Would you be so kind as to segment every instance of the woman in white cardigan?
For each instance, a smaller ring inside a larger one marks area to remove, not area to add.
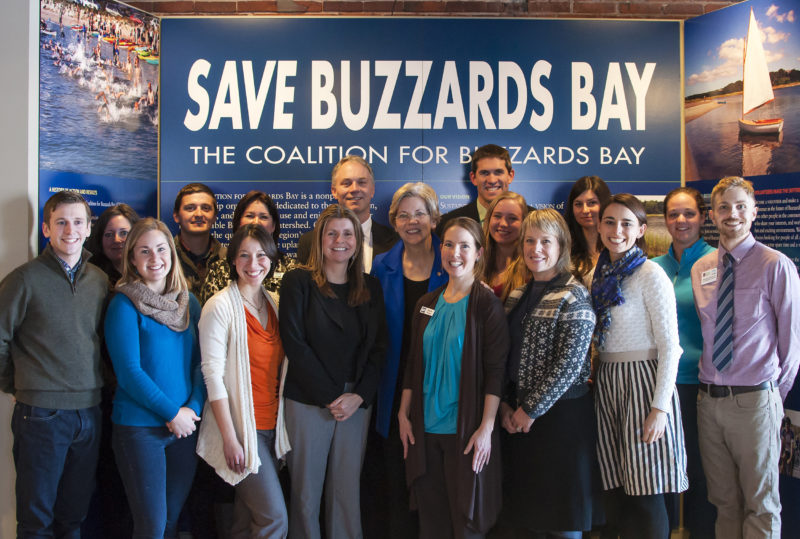
[[[237,231],[228,247],[227,260],[231,269],[232,282],[206,302],[199,324],[203,374],[208,391],[208,402],[205,407],[196,452],[213,467],[221,478],[235,486],[236,496],[231,537],[287,537],[288,521],[285,503],[278,477],[278,460],[290,449],[284,430],[282,393],[286,362],[278,328],[276,300],[261,285],[277,258],[277,250],[271,236],[257,225],[246,225]]]

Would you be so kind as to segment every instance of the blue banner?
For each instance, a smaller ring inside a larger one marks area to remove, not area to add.
[[[236,199],[252,188],[276,195],[288,233],[285,248],[293,248],[292,227],[307,229],[330,198],[330,170],[341,157],[351,152],[364,156],[373,166],[378,187],[375,201],[378,220],[383,221],[393,191],[406,181],[429,181],[440,195],[443,211],[462,205],[475,195],[468,178],[470,153],[477,147],[490,142],[508,147],[516,173],[512,189],[524,195],[530,204],[562,204],[572,181],[588,173],[604,177],[614,191],[631,191],[637,194],[662,194],[681,183],[681,144],[680,34],[678,22],[367,18],[347,19],[229,18],[223,19],[163,19],[160,167],[162,218],[169,221],[175,193],[187,182],[205,182],[224,198],[219,230],[225,230]]]

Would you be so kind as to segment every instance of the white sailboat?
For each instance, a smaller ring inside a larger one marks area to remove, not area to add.
[[[745,119],[745,115],[767,103],[774,101],[774,96],[765,54],[762,45],[760,33],[752,8],[751,7],[749,24],[744,51],[742,117],[738,120],[740,132],[752,134],[770,134],[779,133],[783,127],[783,118],[775,118],[752,120]]]

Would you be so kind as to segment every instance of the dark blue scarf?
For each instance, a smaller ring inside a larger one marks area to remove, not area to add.
[[[607,331],[611,322],[611,307],[624,304],[625,300],[622,294],[621,287],[623,280],[632,274],[640,266],[644,263],[647,258],[642,249],[635,245],[616,261],[611,262],[608,249],[602,249],[594,274],[591,289],[593,304],[597,317],[597,322],[593,338],[594,344],[599,347],[604,343]]]

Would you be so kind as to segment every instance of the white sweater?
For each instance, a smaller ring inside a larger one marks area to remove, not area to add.
[[[216,470],[217,474],[228,483],[235,485],[251,473],[256,473],[261,463],[258,456],[257,437],[249,363],[246,319],[243,302],[236,283],[232,281],[229,285],[209,299],[203,309],[198,326],[202,361],[201,366],[208,393],[208,400],[205,405],[197,445],[197,453]],[[245,469],[242,474],[237,474],[227,466],[223,449],[223,439],[209,402],[228,398],[233,424],[238,438],[244,449]],[[285,432],[283,390],[288,361],[285,357],[281,369],[278,412],[276,428],[275,452],[279,459],[291,449]],[[276,316],[278,312],[277,304],[271,294],[262,289]]]
[[[656,384],[651,406],[668,413],[672,408],[670,403],[675,385],[679,359],[683,353],[679,343],[676,304],[673,285],[663,269],[654,262],[648,260],[622,283],[622,294],[626,302],[611,308],[611,323],[600,352],[624,352],[654,349],[658,350],[658,365],[656,375]]]

